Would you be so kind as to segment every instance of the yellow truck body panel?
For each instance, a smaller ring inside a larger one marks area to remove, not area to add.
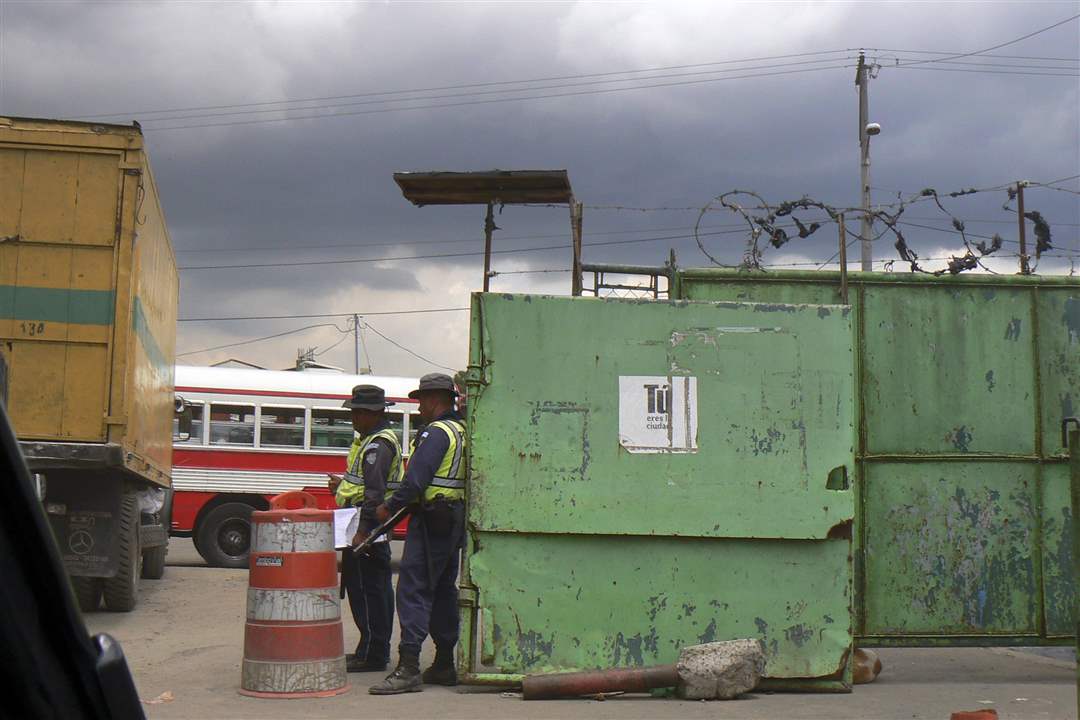
[[[160,486],[169,486],[173,405],[173,371],[179,282],[176,263],[141,131],[138,127],[0,117],[0,339],[8,357],[8,411],[20,442],[99,444],[113,448],[125,470]]]

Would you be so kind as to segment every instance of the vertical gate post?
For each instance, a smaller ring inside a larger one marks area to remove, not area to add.
[[[1080,531],[1077,527],[1077,518],[1080,518],[1080,419],[1072,417],[1063,419],[1062,424],[1063,444],[1068,448],[1070,460],[1070,491],[1074,533],[1072,538],[1073,566],[1072,584],[1075,589],[1080,583]],[[1080,658],[1080,599],[1074,601],[1075,644]],[[1077,710],[1080,715],[1080,667],[1078,667],[1077,684]],[[1080,590],[1078,590],[1075,597],[1080,598]]]

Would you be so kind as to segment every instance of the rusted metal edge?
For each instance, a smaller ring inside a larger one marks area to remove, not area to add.
[[[787,692],[804,692],[811,691],[821,693],[835,693],[839,694],[852,692],[852,685],[840,680],[825,680],[809,678],[805,679],[771,678],[764,678],[754,691]]]
[[[852,634],[855,634],[865,628],[865,604],[862,600],[867,597],[865,564],[866,530],[866,499],[865,484],[867,480],[868,461],[866,457],[869,447],[866,411],[865,388],[869,387],[864,360],[865,326],[865,287],[855,286],[854,320],[854,354],[856,386],[855,396],[857,425],[856,430],[856,456],[855,461],[856,475],[854,484],[855,534],[851,553],[853,558],[852,577],[853,589],[851,601]]]
[[[912,462],[930,462],[951,461],[968,462],[977,461],[1000,462],[1032,462],[1036,463],[1044,459],[1038,455],[968,452],[970,453],[935,453],[931,454],[893,453],[879,453],[862,455],[861,459],[871,462],[891,461]]]
[[[599,272],[619,274],[660,275],[667,277],[671,274],[671,268],[667,266],[654,266],[623,264],[612,264],[582,263],[581,268],[583,272]]]
[[[847,274],[848,284],[901,285],[909,284],[935,286],[942,285],[962,285],[1014,287],[1052,286],[1080,287],[1080,278],[1064,276],[972,275],[966,274],[935,276],[912,273],[871,273],[852,271]],[[840,282],[840,271],[770,271],[765,273],[736,269],[708,268],[683,268],[678,271],[684,280],[721,279],[732,282],[806,282],[818,284],[828,281]]]
[[[1034,635],[1006,635],[985,634],[981,635],[864,635],[855,637],[856,643],[859,647],[1007,647],[1072,645],[1073,639],[1072,635],[1041,637]]]

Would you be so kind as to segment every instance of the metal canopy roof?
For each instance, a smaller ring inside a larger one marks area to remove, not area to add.
[[[470,172],[404,172],[394,173],[394,179],[401,189],[405,198],[418,206],[431,205],[478,204],[569,203],[573,197],[567,170],[525,170],[511,171],[493,170]]]

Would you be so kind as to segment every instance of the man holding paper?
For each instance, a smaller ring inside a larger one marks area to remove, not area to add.
[[[351,544],[358,545],[377,524],[376,509],[400,487],[404,474],[400,441],[389,425],[385,410],[388,405],[383,388],[372,385],[358,385],[352,389],[352,397],[342,405],[352,410],[352,423],[357,435],[348,454],[345,476],[331,475],[328,485],[339,507],[358,507],[359,523]],[[385,534],[362,555],[345,550],[342,559],[342,585],[348,596],[352,615],[362,637],[356,651],[347,658],[347,671],[352,672],[381,671],[388,666],[394,609],[390,547]]]

